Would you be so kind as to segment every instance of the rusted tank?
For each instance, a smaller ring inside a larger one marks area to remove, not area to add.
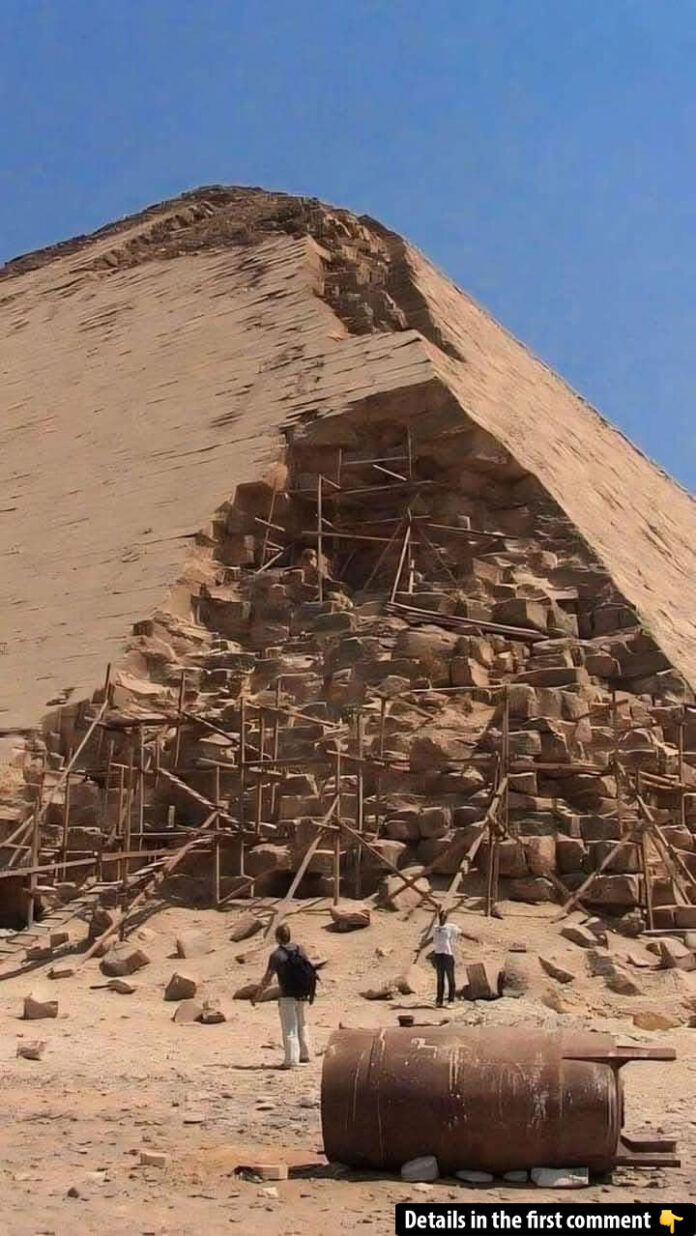
[[[629,1060],[673,1060],[676,1054],[670,1049],[618,1046],[610,1035],[593,1033],[543,1033],[531,1027],[466,1027],[450,1026],[339,1030],[331,1036],[323,1062],[321,1108],[325,1152],[330,1160],[374,1169],[395,1170],[408,1160],[428,1153],[436,1156],[443,1174],[465,1168],[497,1173],[540,1166],[583,1166],[600,1173],[625,1164],[677,1166],[673,1140],[631,1140],[622,1134],[623,1094],[619,1070]]]

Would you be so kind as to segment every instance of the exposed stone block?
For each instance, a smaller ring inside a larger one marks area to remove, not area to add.
[[[587,890],[585,900],[591,904],[619,907],[632,907],[640,903],[640,885],[638,876],[628,874],[598,875]]]
[[[493,621],[504,625],[536,630],[546,632],[548,625],[549,605],[541,602],[520,597],[498,602],[493,608]]]
[[[534,903],[553,902],[556,898],[554,886],[547,878],[531,876],[509,880],[508,893],[512,900]]]
[[[556,840],[554,836],[549,835],[545,836],[523,836],[519,838],[524,850],[529,871],[532,876],[547,876],[556,871]]]
[[[246,873],[251,876],[259,876],[269,872],[291,870],[291,851],[289,846],[270,843],[261,843],[248,850],[245,859]]]

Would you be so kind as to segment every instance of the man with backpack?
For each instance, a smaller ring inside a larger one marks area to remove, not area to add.
[[[306,1007],[313,1002],[316,990],[317,976],[315,968],[301,947],[291,941],[291,931],[285,923],[276,928],[275,935],[278,947],[271,953],[266,971],[252,999],[254,1005],[275,977],[281,990],[278,1003],[284,1050],[284,1068],[291,1068],[310,1061],[310,1048],[306,1026]]]

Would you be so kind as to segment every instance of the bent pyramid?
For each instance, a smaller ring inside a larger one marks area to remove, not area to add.
[[[426,861],[453,829],[480,821],[490,770],[461,779],[462,749],[490,755],[501,729],[499,689],[508,689],[510,752],[520,763],[510,805],[530,838],[557,834],[561,817],[599,817],[617,794],[611,779],[619,739],[632,763],[658,776],[675,776],[681,725],[681,781],[690,773],[687,705],[696,682],[696,509],[691,498],[404,240],[376,222],[307,198],[218,186],[197,190],[87,235],[14,260],[0,271],[2,383],[1,448],[0,724],[6,757],[28,772],[20,738],[42,730],[55,771],[86,725],[83,701],[95,696],[110,662],[112,705],[123,714],[172,709],[184,666],[192,704],[225,730],[242,690],[263,703],[269,693],[338,727],[354,709],[367,708],[365,742],[376,742],[385,765],[360,792],[377,799],[376,837],[398,865]],[[239,799],[245,820],[258,807],[255,837],[259,872],[298,869],[290,824],[322,815],[331,778],[294,768],[290,791],[231,783],[221,792]],[[562,870],[575,875],[611,830],[597,826],[567,851]],[[542,879],[548,859],[525,854],[511,879]],[[186,783],[209,789],[192,742]],[[426,800],[442,809],[428,824],[421,820]],[[155,823],[164,807],[154,796],[145,806]],[[352,813],[357,789],[352,773],[345,789]],[[579,761],[595,769],[591,787]],[[110,787],[97,822],[108,817]]]

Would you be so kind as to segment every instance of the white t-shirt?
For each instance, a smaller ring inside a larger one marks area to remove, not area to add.
[[[445,924],[444,926],[438,925],[434,928],[433,937],[434,952],[437,954],[444,954],[449,956],[453,956],[453,950],[452,945],[462,933],[460,928],[453,924]]]

